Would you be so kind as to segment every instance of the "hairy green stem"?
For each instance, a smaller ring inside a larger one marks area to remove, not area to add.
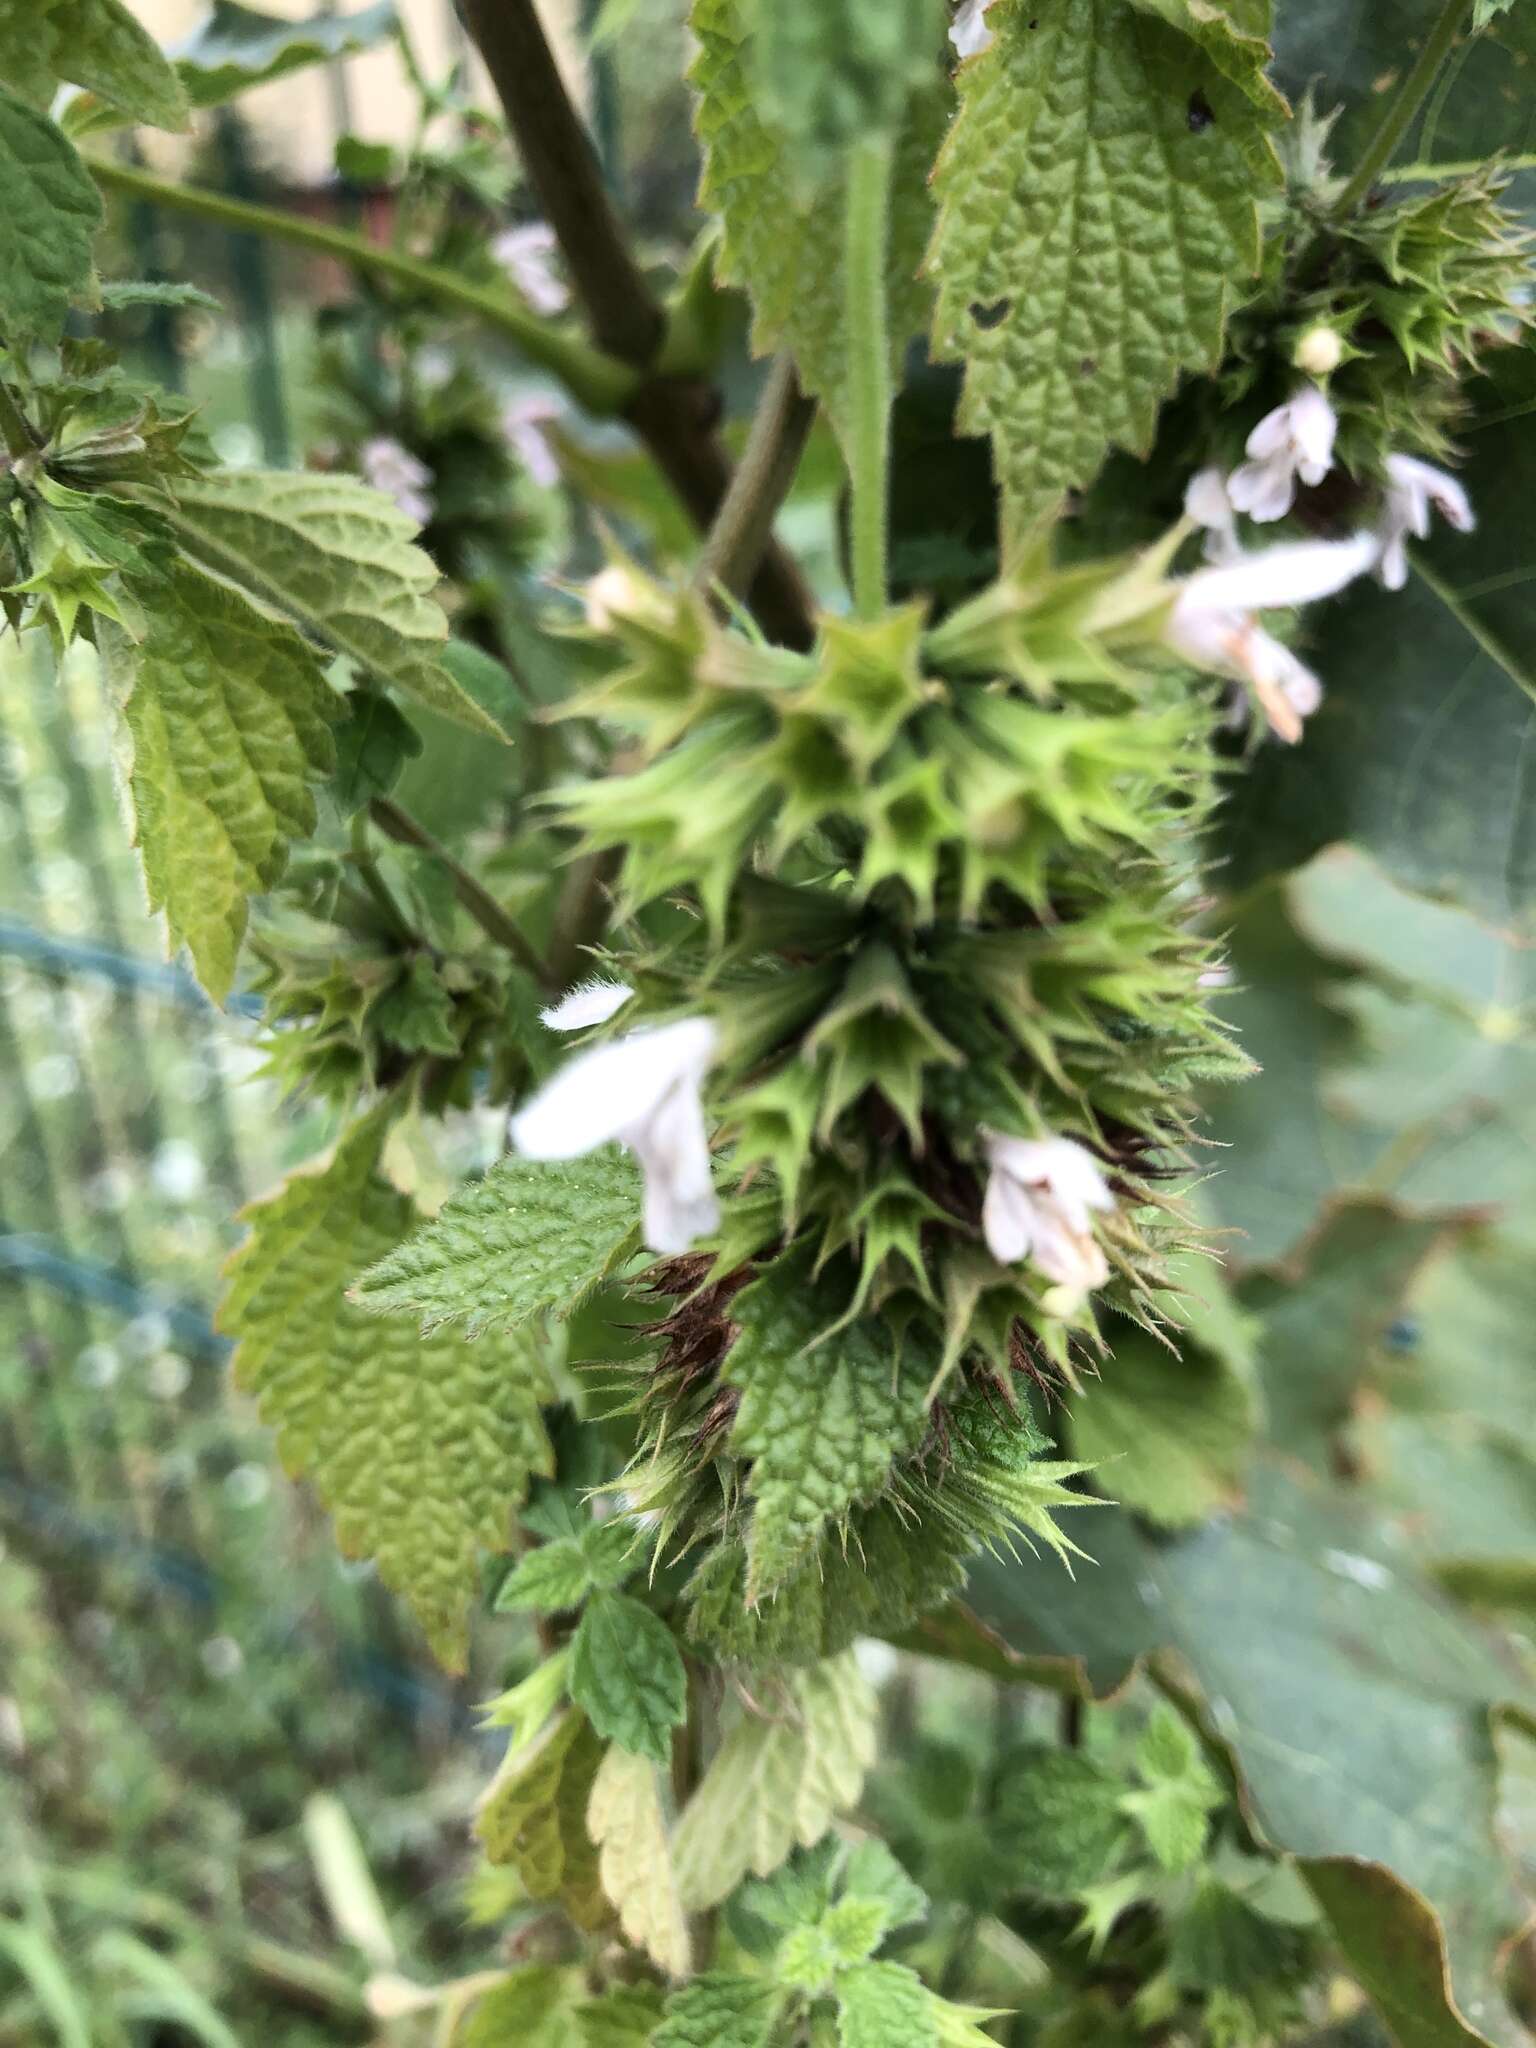
[[[92,156],[88,161],[93,174],[102,187],[239,231],[266,236],[333,257],[359,271],[371,273],[419,291],[447,308],[471,314],[507,337],[529,359],[554,374],[585,409],[596,414],[618,414],[630,402],[639,381],[633,369],[558,326],[531,313],[508,292],[493,290],[355,233],[288,212],[168,180],[125,164]]]
[[[1468,0],[1445,0],[1441,12],[1413,68],[1394,95],[1373,138],[1356,165],[1333,210],[1339,217],[1349,214],[1364,199],[1383,172],[1429,94],[1468,14]]]
[[[864,619],[876,618],[885,607],[889,479],[889,418],[892,399],[885,278],[887,265],[892,147],[888,136],[870,136],[854,146],[850,159],[846,205],[846,316],[850,390],[848,456],[851,486],[852,580],[856,611]]]
[[[506,950],[541,987],[553,994],[557,986],[550,969],[515,921],[474,875],[457,860],[413,815],[389,797],[374,797],[368,808],[372,820],[388,837],[427,853],[444,867],[452,879],[457,900],[487,935]]]
[[[1416,162],[1391,167],[1378,174],[1377,182],[1383,184],[1436,181],[1467,177],[1487,169],[1493,160],[1480,158],[1438,162]],[[1501,172],[1514,173],[1536,169],[1536,154],[1526,154],[1497,157],[1496,168]]]
[[[801,391],[792,358],[782,354],[773,363],[756,411],[747,442],[703,548],[694,582],[704,591],[716,585],[739,597],[750,583],[769,540],[778,511],[793,482],[815,414],[815,403]]]

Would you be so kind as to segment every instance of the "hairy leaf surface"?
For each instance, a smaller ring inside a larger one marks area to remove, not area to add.
[[[797,1846],[809,1847],[821,1838],[836,1815],[856,1802],[874,1756],[876,1699],[850,1652],[786,1676],[763,1712],[739,1711],[680,1821],[673,1845],[684,1904],[696,1912],[720,1903],[746,1875],[770,1876]]]
[[[1015,531],[1052,512],[1069,489],[1090,482],[1110,448],[1149,449],[1159,406],[1186,370],[1213,368],[1219,356],[1226,314],[1256,272],[1259,248],[1256,196],[1267,174],[1266,116],[1214,61],[1205,46],[1123,0],[1061,0],[1049,9],[1021,0],[997,0],[988,17],[994,44],[960,71],[961,111],[934,172],[940,212],[927,267],[938,285],[935,352],[967,364],[960,428],[992,437],[995,469]]]
[[[544,1311],[563,1316],[607,1274],[633,1231],[640,1207],[640,1177],[630,1155],[613,1147],[570,1162],[536,1163],[513,1158],[502,1160],[480,1179],[461,1187],[438,1214],[357,1282],[354,1298],[374,1313],[415,1313],[427,1329],[462,1320],[471,1330],[522,1323]]]
[[[184,566],[172,565],[164,574],[134,584],[148,620],[144,640],[137,647],[115,627],[99,633],[109,682],[131,745],[128,785],[151,908],[164,911],[173,945],[186,943],[202,984],[221,1002],[231,987],[251,895],[274,884],[283,873],[291,843],[312,833],[316,822],[314,786],[335,764],[330,725],[338,705],[307,645],[292,631],[263,618],[237,594]]]
[[[306,472],[239,470],[181,482],[174,504],[158,506],[190,557],[291,621],[316,642],[471,730],[501,739],[502,730],[443,666],[448,623],[432,595],[439,572],[414,541],[415,524],[387,498],[352,476]]]
[[[65,80],[109,100],[131,118],[174,131],[187,126],[188,102],[176,72],[153,38],[121,0],[0,0],[0,73],[13,85],[18,77],[33,79],[31,90],[17,86],[31,98],[44,77]]]
[[[86,287],[91,273],[91,242],[102,219],[102,205],[95,186],[77,152],[50,120],[0,83],[0,214],[7,225],[0,239],[0,329],[11,340],[56,339],[72,298]]]

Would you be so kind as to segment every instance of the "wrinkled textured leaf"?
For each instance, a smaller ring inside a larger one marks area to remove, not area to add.
[[[604,1589],[594,1594],[583,1612],[573,1647],[569,1682],[573,1700],[585,1710],[598,1734],[635,1754],[662,1766],[670,1761],[672,1732],[685,1718],[688,1685],[680,1651],[667,1624],[635,1598]]]
[[[704,157],[700,203],[721,216],[725,232],[718,266],[723,280],[747,290],[753,305],[752,346],[759,355],[792,350],[805,389],[823,401],[833,422],[841,427],[845,415],[848,360],[842,275],[845,213],[843,183],[834,178],[810,198],[802,193],[787,156],[754,109],[749,66],[751,45],[740,0],[694,0],[691,21],[701,49],[690,74],[697,95],[696,126]],[[943,128],[947,94],[938,83],[916,96],[897,145],[887,272],[893,366],[929,317],[931,290],[917,275],[933,219],[926,181]]]
[[[993,1804],[1000,1837],[1007,1845],[1010,1872],[1021,1889],[1064,1901],[1104,1879],[1126,1842],[1129,1828],[1120,1806],[1124,1780],[1082,1752],[1033,1743],[1011,1752],[1000,1767]]]
[[[615,1746],[608,1750],[594,1782],[587,1815],[588,1831],[599,1850],[599,1870],[604,1892],[617,1911],[626,1939],[645,1953],[668,1977],[683,1978],[691,1972],[691,1942],[674,1872],[656,1767],[645,1758]]]
[[[667,2015],[652,2037],[652,2048],[765,2048],[784,1997],[770,1981],[720,1972],[704,1975],[668,2000]]]
[[[940,2038],[929,1994],[917,1974],[903,1965],[887,1962],[863,1962],[841,1973],[837,1982],[839,2048],[938,2048]]]
[[[322,11],[300,20],[287,19],[238,4],[234,0],[215,0],[203,22],[171,50],[189,97],[196,107],[215,106],[254,86],[274,80],[294,70],[371,48],[396,33],[398,17],[394,0],[386,0],[345,13]]]
[[[157,505],[189,555],[203,567],[236,584],[335,654],[347,656],[375,680],[395,686],[474,732],[504,739],[501,727],[442,665],[448,624],[432,594],[439,574],[427,555],[413,543],[415,523],[383,495],[353,477],[312,472],[241,470],[180,482],[174,504]]]
[[[895,7],[882,0],[849,0],[831,9],[820,0],[758,0],[754,72],[761,111],[768,124],[788,147],[791,164],[820,166],[827,155],[841,151],[870,134],[892,132],[901,121],[912,87],[932,79],[942,34],[943,8],[932,0],[912,0]]]
[[[1033,10],[1026,0],[997,0],[988,17],[993,46],[960,70],[961,111],[934,172],[940,212],[928,263],[938,287],[934,351],[968,365],[959,419],[962,430],[992,436],[995,471],[1017,531],[1052,511],[1069,489],[1089,483],[1111,448],[1149,449],[1158,409],[1185,370],[1213,367],[1219,356],[1226,313],[1256,272],[1259,246],[1255,196],[1266,172],[1265,117],[1189,38],[1120,0],[1070,0],[1049,10]],[[1197,98],[1214,119],[1191,120]]]
[[[50,120],[0,84],[0,212],[7,224],[0,242],[0,329],[12,340],[57,338],[72,298],[86,286],[91,275],[91,240],[103,217],[98,192],[77,152]]]
[[[491,1863],[512,1865],[533,1900],[558,1899],[578,1926],[589,1931],[601,1926],[610,1913],[599,1875],[598,1850],[588,1831],[587,1813],[605,1748],[584,1715],[572,1707],[553,1721],[532,1749],[514,1744],[481,1800],[474,1828]]]
[[[147,618],[147,633],[138,647],[116,628],[99,632],[106,675],[129,741],[128,787],[151,907],[165,912],[172,944],[186,943],[202,984],[221,1002],[231,988],[251,895],[276,883],[286,866],[290,844],[312,832],[316,822],[314,786],[335,763],[330,728],[337,704],[309,650],[297,635],[260,617],[241,597],[188,568],[175,565],[137,587]]]
[[[705,1910],[723,1900],[748,1873],[767,1878],[797,1847],[817,1843],[836,1815],[856,1802],[875,1753],[876,1698],[850,1652],[784,1677],[765,1697],[763,1713],[740,1709],[680,1820],[673,1844],[681,1895],[690,1911]]]
[[[121,0],[0,0],[0,73],[11,83],[18,74],[25,78],[31,65],[111,101],[131,118],[175,131],[187,125],[188,103],[175,71],[152,37]]]
[[[508,1158],[457,1191],[433,1220],[357,1281],[353,1298],[375,1313],[415,1313],[425,1329],[463,1320],[471,1330],[523,1322],[545,1311],[563,1316],[605,1276],[635,1226],[640,1206],[640,1175],[629,1155],[612,1147],[571,1162],[537,1163]]]
[[[925,1428],[924,1400],[938,1360],[929,1355],[893,1359],[890,1331],[872,1318],[827,1333],[847,1303],[836,1284],[818,1286],[809,1276],[809,1259],[794,1254],[773,1266],[734,1300],[731,1313],[739,1333],[726,1359],[726,1375],[743,1392],[732,1435],[733,1447],[753,1461],[751,1484],[755,1505],[749,1544],[749,1601],[772,1594],[812,1549],[827,1522],[879,1492],[895,1452],[909,1445]]]
[[[407,1325],[380,1323],[345,1300],[352,1274],[402,1236],[413,1219],[412,1205],[383,1182],[376,1169],[388,1123],[378,1110],[350,1130],[323,1166],[293,1175],[278,1192],[244,1211],[251,1235],[229,1263],[219,1325],[237,1340],[234,1373],[272,1427],[286,1468],[309,1476],[334,1517],[338,1544],[347,1556],[374,1556],[383,1579],[409,1602],[443,1662],[461,1667],[480,1551],[508,1548],[512,1513],[535,1473],[549,1474],[553,1459],[540,1414],[547,1377],[530,1341],[514,1334],[468,1343],[458,1336],[422,1337]]]

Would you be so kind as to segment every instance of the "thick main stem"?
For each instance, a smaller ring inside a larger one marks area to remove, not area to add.
[[[525,309],[509,294],[492,290],[355,233],[288,212],[160,178],[124,164],[92,157],[89,168],[102,187],[244,232],[270,237],[324,254],[352,267],[408,286],[454,310],[470,313],[511,340],[527,358],[554,374],[586,410],[603,415],[622,411],[639,382],[633,369]]]
[[[1336,215],[1345,216],[1363,200],[1387,165],[1432,90],[1443,64],[1467,17],[1468,0],[1447,0],[1414,66],[1393,97],[1372,140],[1361,157],[1334,208]]]
[[[853,592],[857,613],[864,619],[878,618],[886,602],[889,478],[889,421],[892,398],[886,291],[889,197],[892,163],[891,143],[888,137],[869,137],[855,146],[850,158],[847,197],[845,274],[849,388],[848,459],[851,483],[851,547]]]
[[[598,345],[647,373],[623,411],[701,531],[709,529],[730,486],[731,468],[718,436],[719,396],[706,381],[655,373],[666,320],[630,255],[610,204],[593,147],[563,84],[532,0],[461,0],[462,18],[485,61],[534,190],[561,248]],[[769,636],[791,645],[808,645],[813,632],[810,597],[790,557],[770,544],[750,589],[749,603]]]

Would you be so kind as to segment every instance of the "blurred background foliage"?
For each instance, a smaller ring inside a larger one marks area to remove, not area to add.
[[[1147,1356],[1063,1424],[1119,1503],[1094,1515],[1076,1588],[1049,1557],[977,1572],[973,1604],[1012,1649],[976,1632],[950,1645],[976,1673],[875,1648],[890,1734],[867,1808],[935,1902],[915,1956],[943,1991],[1019,2010],[1006,2039],[1051,2048],[1162,2038],[1216,2041],[1241,2000],[1282,2039],[1379,2043],[1363,1983],[1413,2048],[1471,2039],[1438,2015],[1436,1929],[1379,1954],[1359,1897],[1346,1968],[1316,1907],[1353,1858],[1386,1863],[1441,1916],[1464,2014],[1495,2042],[1527,2040],[1536,1960],[1519,1939],[1536,1873],[1532,1666],[1536,1610],[1536,964],[1536,869],[1527,788],[1536,550],[1536,380],[1528,350],[1480,390],[1463,438],[1496,564],[1481,587],[1456,592],[1455,542],[1435,545],[1407,612],[1364,592],[1329,611],[1310,651],[1331,692],[1303,747],[1238,764],[1209,917],[1230,934],[1234,984],[1221,1000],[1263,1072],[1212,1101],[1207,1215],[1226,1232],[1236,1302],[1214,1302],[1180,1359]],[[0,2045],[103,2048],[448,2041],[452,2010],[413,1993],[540,1950],[547,1928],[476,1875],[465,1816],[490,1763],[472,1706],[528,1669],[534,1646],[507,1616],[481,1627],[470,1677],[447,1682],[370,1572],[337,1560],[323,1515],[277,1471],[266,1436],[228,1392],[206,1306],[241,1203],[324,1143],[329,1127],[322,1042],[301,1023],[266,1073],[253,1012],[282,991],[284,946],[323,946],[340,853],[266,930],[257,987],[218,1015],[161,952],[119,820],[95,675],[7,640],[0,655]],[[398,442],[428,473],[427,543],[452,579],[460,627],[509,660],[537,701],[567,687],[543,625],[596,556],[594,508],[643,556],[664,562],[684,534],[676,506],[618,429],[582,421],[481,335],[314,259],[133,204],[115,212],[121,271],[195,281],[222,310],[136,309],[109,322],[140,366],[201,404],[201,428],[225,459],[366,468],[370,443]],[[187,175],[484,268],[492,236],[524,210],[501,141],[449,78],[423,77],[433,121],[380,126],[331,74],[332,175],[301,177],[234,113],[199,129]],[[607,167],[659,277],[682,275],[697,222],[675,0],[608,0],[568,22]],[[902,408],[896,558],[918,583],[966,588],[992,561],[985,466],[943,440],[952,389],[920,377]],[[415,814],[452,846],[475,845],[515,907],[519,855],[497,854],[517,807],[497,759],[445,725],[399,783]],[[1286,85],[1324,74],[1356,125],[1391,66],[1370,3],[1281,7]],[[1436,105],[1421,156],[1459,161],[1512,136],[1481,48]],[[1179,1782],[1218,1852],[1199,1884],[1138,1846],[1124,1819],[1163,1782]],[[818,435],[782,526],[825,592],[837,590],[836,461]],[[393,1168],[425,1201],[495,1153],[500,1133],[466,1109],[432,1152],[402,1137]],[[1064,1842],[1038,1755],[1059,1714],[1076,1727],[1077,1814],[1101,1798],[1103,1836]],[[1160,1696],[1199,1701],[1206,1751],[1159,1762]],[[726,389],[750,391],[740,306],[715,308]],[[1165,515],[1133,475],[1102,527],[1127,540]],[[393,887],[441,902],[430,858],[394,848]],[[417,41],[452,47],[446,4],[404,9]],[[1125,2013],[1128,1974],[1197,2032]]]

